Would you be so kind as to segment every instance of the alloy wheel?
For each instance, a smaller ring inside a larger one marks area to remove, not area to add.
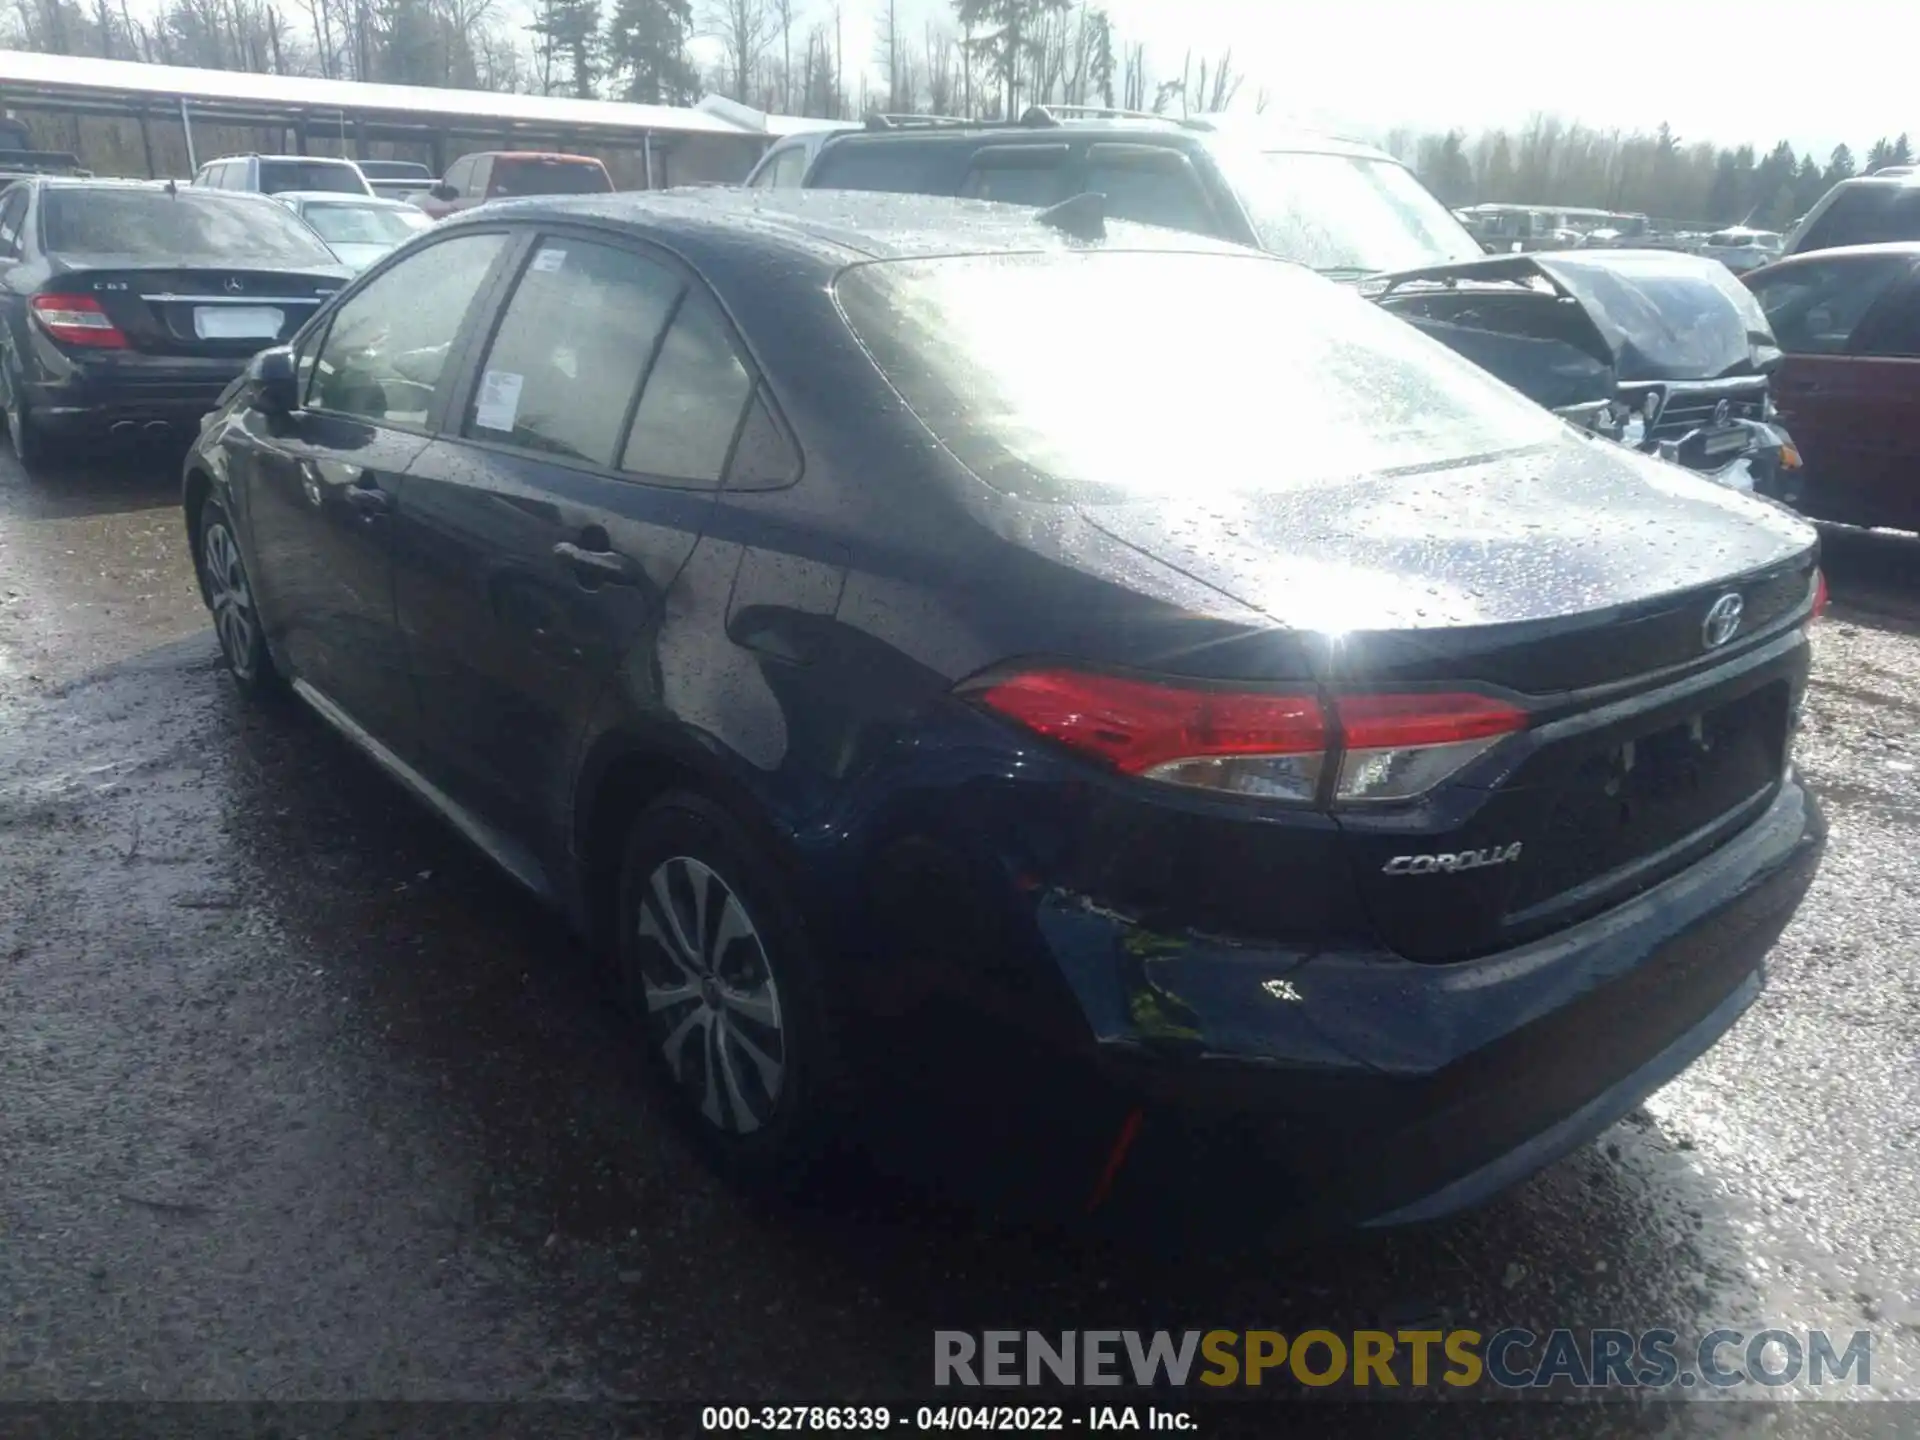
[[[224,654],[235,674],[244,681],[252,677],[256,622],[252,598],[237,544],[223,520],[215,519],[205,529],[202,552],[209,604]]]
[[[787,1049],[779,993],[760,934],[743,903],[721,876],[696,858],[678,855],[663,861],[650,873],[639,903],[640,972],[649,1032],[671,1076],[706,1121],[722,1132],[747,1135],[768,1123],[779,1103],[787,1067]]]

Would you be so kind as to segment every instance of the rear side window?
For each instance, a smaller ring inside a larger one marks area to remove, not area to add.
[[[225,194],[204,194],[192,189],[175,192],[131,187],[49,189],[43,203],[43,233],[48,251],[73,254],[112,254],[191,259],[236,265],[336,266],[339,262],[310,229],[281,204],[254,197]]]
[[[318,408],[382,423],[423,426],[455,340],[506,239],[501,233],[462,235],[427,247],[403,259],[344,301],[332,322],[310,368],[308,402]]]
[[[753,382],[733,343],[729,327],[711,298],[691,291],[676,317],[647,381],[621,461],[621,468],[636,473],[695,484],[717,484],[724,470]]]
[[[1749,282],[1782,349],[1790,354],[1838,354],[1847,352],[1855,330],[1887,288],[1910,268],[1907,260],[1897,255],[1846,259],[1815,260],[1783,266],[1754,276]]]
[[[606,193],[613,189],[607,173],[598,162],[579,160],[563,160],[545,157],[527,159],[495,157],[486,193],[492,198],[545,195]]]
[[[1796,246],[1797,253],[1872,243],[1920,240],[1920,186],[1865,184],[1841,190]]]
[[[1211,233],[1216,227],[1198,177],[1184,155],[1169,149],[1140,146],[1096,145],[1088,150],[1085,190],[1106,195],[1105,212],[1109,217],[1200,233]]]
[[[992,147],[976,154],[958,193],[964,197],[1036,207],[1049,206],[1065,198],[1064,168],[1069,155],[1066,146]]]
[[[808,181],[810,187],[913,194],[954,195],[966,169],[970,151],[963,147],[878,140],[870,143],[850,140],[829,143],[823,150]]]
[[[259,187],[263,193],[276,194],[291,191],[324,191],[357,194],[368,194],[368,188],[358,170],[346,164],[331,164],[307,160],[261,159]]]
[[[500,322],[467,413],[463,434],[606,467],[613,464],[632,400],[684,286],[673,272],[629,250],[562,237],[547,237],[535,251]]]

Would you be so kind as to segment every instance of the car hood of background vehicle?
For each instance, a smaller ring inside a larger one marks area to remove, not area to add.
[[[1623,381],[1716,379],[1758,373],[1776,364],[1781,356],[1770,327],[1754,296],[1719,261],[1706,257],[1659,251],[1616,251],[1595,253],[1552,252],[1535,256],[1536,264],[1578,300],[1614,353],[1617,378]]]
[[[1787,561],[1816,543],[1813,529],[1788,512],[1665,464],[1569,431],[1565,438],[1495,458],[1414,473],[1366,476],[1257,493],[1223,492],[1076,506],[1088,523],[1293,630],[1329,633],[1516,624],[1633,604]]]
[[[1781,352],[1758,301],[1719,260],[1668,251],[1553,252],[1498,255],[1375,278],[1363,291],[1382,281],[1404,286],[1409,279],[1469,286],[1483,280],[1491,284],[1522,279],[1536,271],[1577,300],[1611,355],[1616,379],[1621,382],[1710,380],[1763,373],[1779,362]],[[1391,310],[1416,300],[1421,291],[1404,287],[1385,297]]]

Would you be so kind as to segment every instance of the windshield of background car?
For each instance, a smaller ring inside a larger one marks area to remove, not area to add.
[[[295,191],[328,191],[353,194],[367,194],[367,187],[360,173],[348,165],[295,160],[263,159],[260,163],[260,188],[263,193],[274,194]]]
[[[1873,243],[1920,240],[1920,185],[1865,184],[1841,190],[1795,246],[1796,253]]]
[[[433,177],[428,167],[417,162],[382,160],[361,160],[356,162],[367,179],[414,180],[430,183]]]
[[[305,205],[301,217],[329,243],[381,245],[397,245],[433,222],[422,212],[348,203],[319,202]]]
[[[844,314],[876,363],[934,435],[982,479],[1008,493],[1055,500],[1280,492],[1334,478],[1458,462],[1551,441],[1565,431],[1559,422],[1474,366],[1347,290],[1297,267],[1258,257],[1122,251],[979,256],[867,263],[844,270],[835,287]]]
[[[1236,192],[1263,248],[1274,254],[1324,271],[1375,272],[1410,269],[1474,258],[1485,252],[1463,224],[1403,166],[1393,161],[1311,152],[1277,151],[1217,156]]]
[[[495,159],[489,185],[489,197],[496,198],[541,195],[605,193],[613,189],[607,173],[598,162],[582,160],[562,160],[542,158],[518,160]]]
[[[44,235],[49,252],[213,258],[237,265],[334,267],[339,263],[308,227],[279,203],[183,188],[171,195],[162,189],[49,190],[44,203]]]

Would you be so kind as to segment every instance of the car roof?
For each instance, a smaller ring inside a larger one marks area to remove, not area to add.
[[[508,219],[596,221],[638,226],[695,260],[700,251],[788,252],[842,265],[860,259],[907,259],[954,255],[1082,249],[1099,242],[1079,241],[1040,221],[1032,208],[983,201],[887,192],[788,189],[756,190],[734,187],[691,188],[581,196],[545,196],[492,202],[441,224],[441,228]],[[1110,226],[1110,248],[1248,255],[1254,251],[1192,234],[1115,221]]]
[[[578,163],[602,164],[596,157],[561,151],[492,150],[488,151],[470,152],[458,158],[476,158],[485,156],[497,159],[522,160],[559,160]]]
[[[31,180],[51,189],[115,190],[148,192],[164,191],[170,183],[179,196],[191,196],[200,199],[210,197],[247,203],[272,202],[272,198],[259,192],[195,187],[184,180],[73,176],[35,176]]]
[[[909,123],[824,132],[820,144],[835,147],[849,143],[929,143],[963,145],[990,138],[994,143],[1055,143],[1068,138],[1097,141],[1105,137],[1137,142],[1144,138],[1164,139],[1176,147],[1205,145],[1209,139],[1219,139],[1266,153],[1314,153],[1399,163],[1391,154],[1370,144],[1310,130],[1276,126],[1262,120],[1223,115],[1182,117],[1143,115],[1058,116],[1049,120],[989,121],[945,123]]]

